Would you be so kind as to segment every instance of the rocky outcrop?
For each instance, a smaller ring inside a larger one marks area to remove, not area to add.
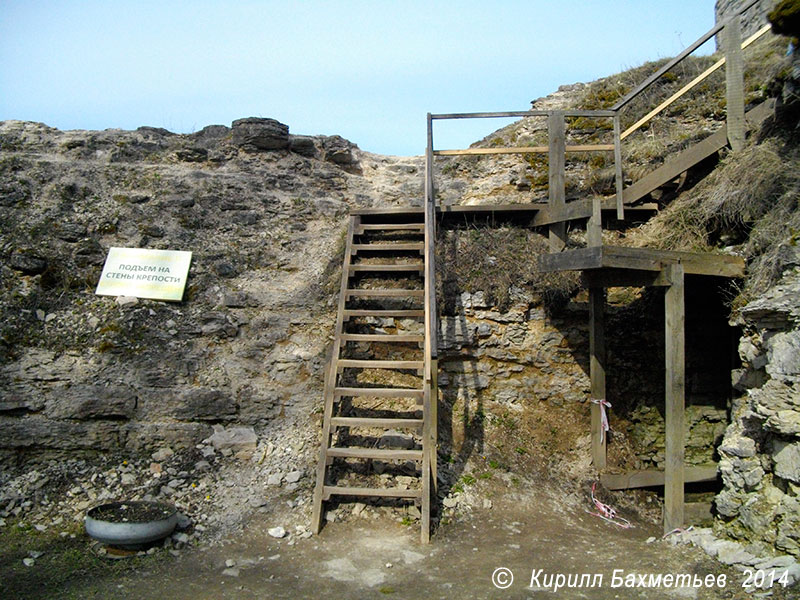
[[[0,122],[0,345],[0,461],[28,454],[68,454],[115,450],[146,452],[160,447],[191,448],[216,426],[264,428],[277,419],[308,413],[321,397],[322,372],[338,286],[339,240],[349,208],[418,202],[422,181],[420,158],[375,157],[340,137],[289,135],[289,127],[272,119],[248,118],[181,136],[146,126],[133,131],[60,131],[41,124],[14,121]],[[93,292],[108,250],[112,246],[189,250],[194,254],[184,301],[177,303],[95,296]]]
[[[731,537],[762,546],[773,547],[796,556],[800,556],[800,267],[796,266],[800,255],[795,248],[786,247],[787,269],[779,284],[741,310],[741,323],[745,330],[738,349],[743,367],[734,372],[734,386],[742,395],[733,402],[731,421],[719,450],[721,458],[720,468],[725,486],[715,502],[719,516],[718,529]]]

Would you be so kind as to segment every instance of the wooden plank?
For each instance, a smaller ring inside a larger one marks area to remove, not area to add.
[[[483,148],[451,149],[434,151],[434,156],[486,155],[513,154],[549,153],[550,149],[549,146],[526,146],[524,147],[499,147]],[[565,145],[564,152],[584,152],[607,151],[614,151],[614,144],[595,144],[593,145]]]
[[[622,161],[621,149],[620,124],[620,117],[618,113],[614,118],[613,123],[614,149],[615,181],[615,194],[617,217],[618,220],[624,220],[623,184]]]
[[[360,244],[352,244],[352,253],[367,251],[411,251],[409,250],[419,251],[423,250],[423,242],[405,242],[401,243],[382,243]]]
[[[616,490],[663,486],[665,482],[665,472],[661,470],[641,470],[618,474],[600,474],[600,480],[603,486],[610,490]],[[718,467],[714,465],[705,465],[701,466],[688,466],[684,468],[685,483],[715,481],[718,477]]]
[[[744,146],[746,130],[744,98],[744,64],[741,46],[741,19],[740,15],[735,15],[728,22],[723,32],[722,43],[726,59],[726,113],[727,135],[732,150],[739,151]]]
[[[334,400],[334,391],[336,387],[338,368],[337,364],[341,346],[341,333],[343,329],[345,305],[345,294],[348,287],[348,276],[352,253],[351,248],[355,229],[360,221],[360,216],[352,216],[349,220],[343,261],[342,276],[333,345],[324,383],[324,401],[322,434],[313,501],[311,526],[314,533],[318,534],[322,527],[323,509],[323,489],[325,485],[327,464],[327,456],[326,452],[331,440],[331,431],[330,420],[332,416]]]
[[[345,309],[344,314],[345,319],[356,317],[393,318],[417,318],[424,317],[424,310],[420,309]]]
[[[391,215],[396,217],[401,216],[418,216],[424,214],[424,209],[421,207],[396,207],[351,209],[350,212],[351,215],[364,216],[378,216]]]
[[[423,425],[423,419],[376,418],[358,417],[333,417],[331,420],[331,425],[337,427],[361,427],[382,428],[389,429],[393,428],[408,429],[420,429]]]
[[[630,186],[623,190],[623,200],[626,205],[635,202],[659,187],[673,180],[693,166],[726,146],[728,142],[727,126],[723,126],[720,130],[696,144],[682,151],[669,161]],[[774,112],[774,101],[767,101],[750,110],[745,116],[749,127],[753,128],[757,126]]]
[[[665,273],[671,284],[666,290],[665,299],[665,477],[664,533],[668,533],[676,528],[683,527],[684,522],[683,505],[684,496],[685,420],[685,332],[684,269],[681,263],[665,266]]]
[[[374,448],[352,447],[333,447],[327,449],[327,455],[336,458],[353,458],[383,460],[414,460],[421,461],[423,457],[423,452],[419,450],[383,449]]]
[[[738,278],[744,276],[745,261],[740,257],[719,254],[661,250],[646,248],[633,248],[603,245],[602,263],[604,267],[637,268],[645,270],[661,270],[662,266],[669,263],[681,262],[687,274]]]
[[[342,341],[347,342],[385,342],[420,343],[424,341],[424,335],[404,334],[341,334]]]
[[[618,111],[626,105],[664,74],[672,69],[683,60],[715,35],[725,27],[726,22],[719,22],[712,28],[674,58],[669,61],[639,85],[627,94],[612,107],[612,111]],[[738,13],[742,12],[760,0],[753,0],[743,7]]]
[[[382,360],[368,360],[346,359],[338,359],[338,366],[340,369],[345,368],[380,369],[422,369],[424,365],[423,361]]]
[[[324,499],[328,500],[331,496],[336,495],[370,497],[412,498],[419,498],[421,495],[421,490],[393,488],[375,488],[324,486]]]
[[[626,138],[689,91],[723,66],[726,62],[726,58],[723,57],[666,100],[623,132],[620,137],[624,140]],[[742,51],[772,28],[771,25],[766,25],[741,44]]]
[[[371,397],[394,398],[417,398],[422,399],[424,390],[411,388],[365,388],[343,387],[338,387],[334,389],[336,397],[348,396],[349,397]]]
[[[544,254],[539,256],[539,269],[543,272],[549,272],[571,270],[579,270],[600,268],[602,265],[602,251],[603,247],[590,247],[581,249],[571,250],[567,252],[550,254]]]
[[[462,113],[436,114],[429,115],[430,119],[435,120],[468,119],[477,118],[504,118],[547,117],[551,115],[553,111],[533,110],[527,111],[482,112]],[[614,110],[596,110],[574,109],[568,109],[561,112],[568,117],[581,117],[594,118],[613,117],[615,113]]]
[[[348,289],[346,293],[347,298],[361,297],[364,298],[368,297],[383,298],[399,298],[403,297],[420,298],[424,296],[424,290],[406,289]]]
[[[565,147],[566,143],[565,118],[563,112],[553,111],[548,118],[549,154],[548,176],[549,188],[549,207],[556,214],[565,209]],[[566,223],[558,222],[549,226],[549,240],[550,252],[560,252],[566,246]]]
[[[681,262],[687,274],[738,278],[744,275],[744,262],[741,257],[706,253],[697,253],[604,245],[600,247],[590,247],[559,253],[543,255],[539,257],[540,270],[547,272],[569,270],[587,270],[604,268],[649,271],[659,271],[667,264]]]
[[[364,264],[352,265],[350,268],[350,274],[358,273],[377,272],[413,272],[424,273],[424,264],[371,264]]]
[[[673,157],[667,162],[630,186],[623,190],[623,201],[626,205],[635,202],[663,185],[673,180],[696,164],[715,153],[727,145],[727,132],[725,126],[723,128],[696,144],[682,151]]]
[[[592,458],[594,468],[598,470],[604,469],[606,465],[606,455],[607,437],[603,429],[602,417],[603,409],[595,400],[604,402],[606,398],[606,355],[605,332],[605,290],[601,288],[589,288],[590,321],[590,379],[592,404],[591,405],[591,436]]]
[[[358,227],[356,231],[356,235],[361,235],[368,231],[377,232],[385,232],[389,231],[393,232],[400,231],[405,231],[420,232],[424,231],[424,223],[406,223],[404,224],[363,224]]]

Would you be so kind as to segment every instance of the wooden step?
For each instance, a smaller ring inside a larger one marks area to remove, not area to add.
[[[339,427],[367,427],[391,429],[393,428],[414,429],[418,429],[423,427],[423,419],[417,419],[383,418],[365,417],[331,417],[331,425]]]
[[[405,223],[403,224],[363,224],[356,227],[355,232],[356,235],[361,235],[367,231],[375,231],[379,232],[386,231],[405,231],[424,232],[425,223]]]
[[[409,498],[421,498],[423,492],[418,489],[380,488],[346,487],[327,486],[323,486],[323,500],[326,501],[333,495],[376,497]]]
[[[388,318],[409,318],[424,317],[424,309],[343,309],[343,318],[346,320],[352,317],[365,317]]]
[[[360,244],[352,244],[351,249],[354,254],[358,252],[369,251],[418,251],[422,252],[424,248],[424,242],[405,242],[403,243],[382,243]]]
[[[345,342],[389,342],[420,343],[424,342],[424,336],[412,334],[341,334],[340,339]]]
[[[422,399],[424,395],[424,389],[402,388],[361,388],[339,387],[334,390],[336,397],[348,396],[351,397],[369,397],[392,398],[413,398]]]
[[[383,460],[414,460],[421,461],[423,458],[423,450],[417,450],[385,449],[374,448],[352,447],[333,447],[327,449],[327,456],[337,458],[353,458]]]
[[[424,265],[421,263],[395,264],[366,264],[350,265],[350,274],[369,272],[417,272],[421,274],[424,273]]]
[[[348,289],[346,293],[346,298],[357,297],[365,298],[369,297],[380,298],[400,298],[405,297],[420,298],[424,297],[424,290],[408,289]]]
[[[424,361],[382,360],[366,360],[344,359],[337,360],[337,369],[348,368],[379,369],[411,369],[422,370],[424,367]]]

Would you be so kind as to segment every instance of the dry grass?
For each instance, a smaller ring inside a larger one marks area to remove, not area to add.
[[[543,273],[539,271],[537,257],[548,252],[547,240],[540,234],[529,229],[506,226],[494,228],[474,228],[462,230],[443,231],[437,247],[437,265],[441,297],[453,300],[463,292],[484,291],[492,303],[503,311],[513,303],[515,289],[529,294],[547,307],[555,308],[570,298],[578,290],[578,274],[569,272],[557,273]],[[443,309],[449,314],[447,305]]]
[[[636,245],[679,250],[709,251],[716,246],[732,246],[748,260],[749,266],[743,294],[737,304],[757,296],[777,281],[781,275],[780,247],[787,244],[795,246],[800,229],[800,212],[797,201],[800,197],[800,150],[794,141],[770,136],[761,143],[754,143],[724,158],[718,168],[695,188],[681,196],[659,215],[644,226],[634,235]]]

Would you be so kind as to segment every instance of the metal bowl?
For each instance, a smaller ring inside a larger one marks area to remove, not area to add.
[[[177,510],[174,506],[162,503],[131,501],[129,502],[117,502],[105,504],[94,507],[88,511],[84,521],[86,531],[89,536],[105,544],[123,548],[140,546],[163,539],[175,529],[178,519]],[[158,519],[145,522],[121,522],[105,520],[97,516],[105,509],[120,509],[123,505],[134,507],[160,508],[167,516]]]

